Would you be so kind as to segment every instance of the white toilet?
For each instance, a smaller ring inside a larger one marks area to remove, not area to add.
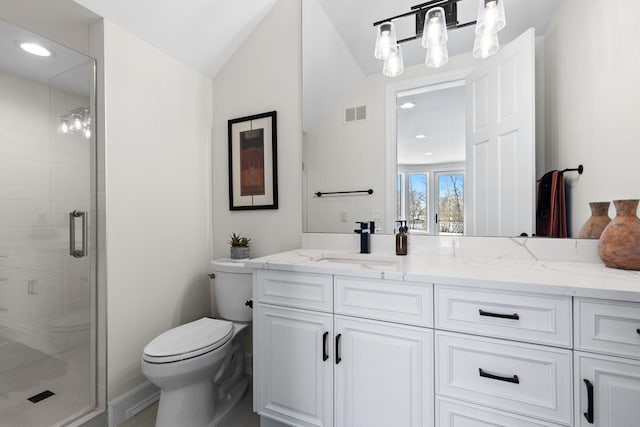
[[[142,360],[142,371],[150,381],[160,388],[161,392],[155,427],[214,427],[220,422],[243,396],[248,386],[248,380],[245,373],[245,356],[240,333],[252,319],[252,311],[245,303],[252,298],[252,274],[243,264],[224,259],[211,262],[212,278],[211,296],[221,319],[204,318],[182,325],[163,333],[151,341],[144,349]]]

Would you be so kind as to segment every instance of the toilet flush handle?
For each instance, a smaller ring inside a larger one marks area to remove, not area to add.
[[[252,309],[253,309],[253,301],[251,300],[247,300],[245,303],[245,305]]]

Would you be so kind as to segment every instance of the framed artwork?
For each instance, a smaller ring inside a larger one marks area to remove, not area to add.
[[[277,152],[276,111],[256,115],[228,120],[229,189],[230,210],[278,209],[277,176]]]

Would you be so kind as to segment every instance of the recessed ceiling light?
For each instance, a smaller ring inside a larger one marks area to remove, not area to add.
[[[19,44],[20,48],[29,53],[38,56],[44,57],[48,57],[52,55],[51,51],[40,45],[35,43],[24,42]]]
[[[434,154],[430,152],[429,152],[425,153],[424,154],[428,156],[430,156]]]
[[[417,105],[416,104],[411,102],[407,102],[400,105],[400,108],[404,109],[408,109],[413,108]]]
[[[423,134],[418,134],[417,136],[416,134],[416,139],[424,139],[427,137]]]

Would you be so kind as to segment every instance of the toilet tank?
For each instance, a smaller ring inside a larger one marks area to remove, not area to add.
[[[230,259],[218,259],[211,262],[211,271],[214,275],[211,281],[211,296],[212,308],[215,306],[220,317],[226,320],[241,322],[250,322],[252,319],[252,309],[246,305],[246,302],[252,299],[252,271],[246,268],[243,262],[235,262]]]

